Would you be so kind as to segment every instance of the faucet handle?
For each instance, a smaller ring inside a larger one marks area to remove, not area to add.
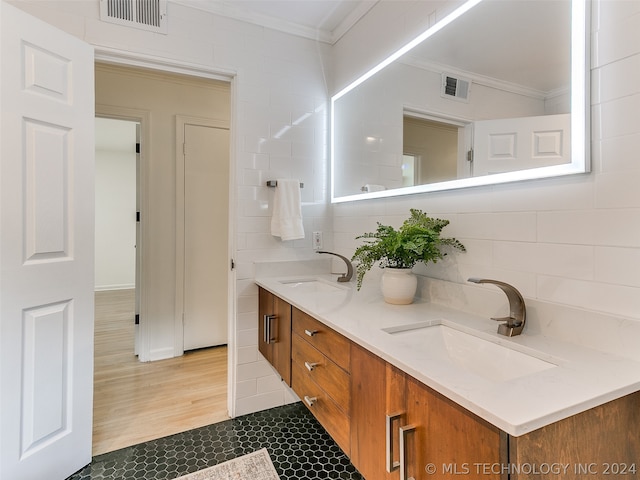
[[[522,323],[523,322],[519,320],[514,317],[508,316],[510,317],[501,317],[497,318],[495,317],[491,317],[491,319],[500,322],[505,322],[509,323],[510,326],[517,327],[521,325]]]

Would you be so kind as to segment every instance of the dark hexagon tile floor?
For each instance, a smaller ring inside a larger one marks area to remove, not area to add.
[[[92,463],[70,477],[66,480],[169,480],[240,456],[266,447],[281,480],[314,480],[319,479],[364,480],[346,456],[301,402],[255,413],[137,445],[94,457]]]

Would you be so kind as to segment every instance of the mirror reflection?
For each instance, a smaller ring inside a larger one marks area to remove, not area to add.
[[[584,148],[572,149],[572,129],[584,124],[584,110],[586,66],[572,78],[572,69],[576,69],[576,53],[572,54],[572,2],[565,0],[484,0],[446,26],[369,78],[333,98],[332,153],[333,201],[437,190],[552,175],[587,171]],[[583,130],[573,132],[574,146],[585,142]],[[579,89],[583,91],[580,101],[571,100]]]

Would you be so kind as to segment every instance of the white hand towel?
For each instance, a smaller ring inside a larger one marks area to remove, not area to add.
[[[301,207],[300,182],[295,179],[277,179],[277,185],[275,189],[274,201],[272,210],[271,231],[272,235],[281,237],[282,241],[301,239],[305,238],[302,220]]]

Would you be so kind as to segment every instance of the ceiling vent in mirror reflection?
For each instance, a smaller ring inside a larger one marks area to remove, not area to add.
[[[452,76],[451,74],[442,73],[442,80],[441,97],[453,99],[460,101],[468,102],[471,86],[471,80],[465,78]]]

